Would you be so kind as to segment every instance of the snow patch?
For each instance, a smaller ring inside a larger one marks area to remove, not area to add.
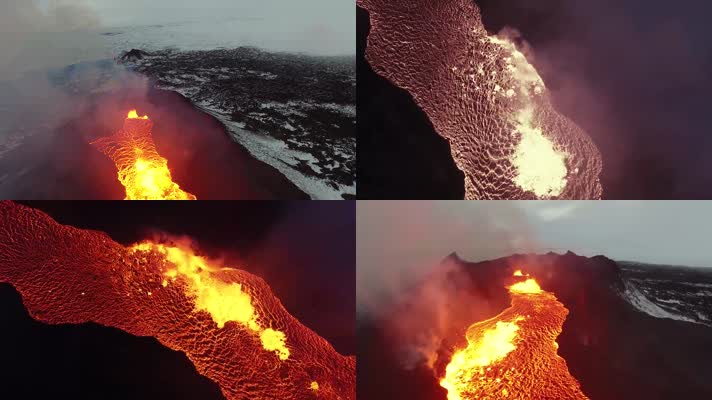
[[[335,188],[324,180],[320,180],[306,175],[295,168],[300,162],[306,162],[317,174],[322,170],[315,164],[318,160],[310,154],[289,148],[285,142],[273,138],[267,135],[253,133],[244,129],[244,124],[231,121],[229,117],[225,115],[224,111],[203,102],[196,104],[206,112],[215,117],[225,124],[234,140],[245,147],[255,158],[270,165],[278,170],[303,191],[313,199],[325,199],[342,200],[342,194],[356,195],[356,183],[350,186],[339,185]]]
[[[261,104],[261,108],[265,108],[278,110],[280,113],[288,115],[291,114],[303,116],[306,116],[300,109],[305,111],[318,109],[322,109],[341,114],[346,116],[356,118],[356,109],[355,105],[347,105],[332,103],[321,103],[301,101],[289,101],[287,102],[269,102]]]
[[[658,299],[658,302],[670,304],[684,305],[684,303],[682,301],[671,299],[668,300],[664,299]]]
[[[623,297],[632,305],[641,312],[657,318],[662,318],[695,323],[699,323],[698,321],[688,317],[672,313],[659,306],[649,299],[646,295],[630,282],[625,283],[626,288]]]

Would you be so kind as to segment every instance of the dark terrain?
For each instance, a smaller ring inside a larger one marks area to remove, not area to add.
[[[105,232],[118,242],[127,245],[155,235],[190,236],[203,255],[222,259],[228,266],[238,266],[265,279],[290,313],[323,337],[341,354],[355,354],[356,342],[354,329],[355,277],[355,204],[351,202],[180,202],[155,201],[149,202],[81,202],[33,201],[24,204],[41,210],[60,223]],[[198,374],[185,354],[167,349],[154,338],[133,336],[121,330],[91,323],[52,325],[40,323],[30,317],[22,303],[20,295],[10,284],[0,284],[0,348],[4,357],[0,367],[0,380],[4,385],[2,398],[46,399],[51,398],[90,399],[224,399],[217,384]],[[23,397],[13,397],[13,393],[21,393]]]
[[[639,297],[641,293],[646,299],[655,299],[652,307],[647,301],[645,305],[651,308],[648,312],[657,313],[679,319],[708,325],[712,328],[712,270],[703,268],[643,264],[632,262],[618,261],[625,281],[629,288],[636,292],[630,293]]]
[[[310,186],[309,179],[317,181],[344,197],[351,197],[354,193],[346,188],[355,186],[356,119],[355,112],[356,97],[355,68],[353,57],[343,56],[314,56],[267,52],[254,48],[242,47],[235,49],[196,51],[165,50],[149,53],[136,51],[123,60],[129,67],[150,77],[158,87],[179,92],[199,107],[224,122],[233,140],[245,146],[255,156],[290,176],[290,172],[297,171],[302,177],[290,178],[313,197],[324,197],[324,191]],[[296,153],[285,154],[286,148]]]
[[[59,117],[40,115],[20,120],[12,129],[15,135],[12,147],[7,148],[0,158],[0,197],[7,199],[124,199],[124,189],[118,181],[116,168],[112,162],[88,143],[99,137],[111,135],[120,129],[128,110],[135,108],[142,114],[147,114],[154,123],[153,138],[160,155],[167,159],[173,178],[183,189],[196,195],[198,199],[304,199],[308,196],[274,168],[256,159],[243,147],[233,142],[223,124],[209,115],[197,109],[180,94],[143,85],[130,85],[125,82],[138,79],[109,62],[75,64],[50,75],[50,82],[56,87],[56,101],[67,102],[76,114]]]
[[[358,197],[364,199],[464,199],[464,175],[456,166],[452,158],[448,142],[434,130],[432,124],[407,91],[399,88],[374,72],[364,56],[370,24],[367,11],[357,7],[357,59],[358,79],[357,84],[359,95],[357,116],[358,124]]]
[[[56,398],[87,399],[203,399],[210,400],[225,399],[216,383],[198,374],[193,365],[184,354],[166,348],[154,338],[136,337],[117,329],[94,324],[63,325],[55,326],[43,324],[31,318],[22,304],[20,296],[10,284],[0,284],[0,323],[3,327],[2,338],[3,361],[0,365],[4,394],[22,393],[22,398],[31,399]]]
[[[552,291],[570,312],[558,337],[559,353],[566,361],[570,372],[580,383],[584,393],[593,400],[624,399],[699,399],[712,397],[712,364],[708,361],[712,350],[712,327],[697,323],[654,317],[639,310],[627,298],[628,279],[635,273],[602,256],[588,258],[569,253],[562,255],[550,253],[546,255],[516,255],[491,261],[471,263],[462,260],[453,254],[443,264],[454,265],[459,273],[447,272],[445,278],[454,292],[447,294],[452,315],[471,315],[449,325],[449,331],[442,339],[435,364],[436,371],[448,363],[452,346],[471,323],[494,316],[509,306],[509,296],[504,285],[515,268],[522,268],[536,278],[543,290]],[[446,391],[440,387],[432,369],[421,363],[412,368],[405,368],[398,349],[407,341],[390,328],[399,312],[418,313],[417,309],[409,308],[409,297],[418,295],[417,287],[406,293],[380,316],[358,315],[359,350],[358,371],[359,395],[371,399],[446,399]],[[682,276],[674,276],[674,267],[660,268],[642,272],[648,282],[651,278],[670,281],[660,299],[648,298],[650,302],[664,304],[665,296],[694,295],[691,284],[709,284],[712,274],[703,269],[682,271],[687,288],[680,294],[673,284]],[[696,296],[705,298],[697,303],[676,306],[689,312],[705,308],[712,297],[709,292],[698,291]],[[477,304],[457,304],[465,295],[478,300]],[[418,335],[418,329],[410,329],[409,334]]]

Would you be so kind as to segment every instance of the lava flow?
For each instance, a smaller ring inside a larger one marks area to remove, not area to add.
[[[565,360],[557,354],[558,346],[556,339],[562,331],[562,325],[569,311],[558,301],[554,295],[541,289],[536,281],[527,275],[525,280],[513,284],[508,288],[511,296],[511,306],[493,318],[472,324],[466,334],[468,345],[454,353],[450,362],[446,367],[445,374],[439,384],[448,391],[448,400],[491,399],[588,399],[581,390],[579,382],[569,373]],[[514,276],[524,276],[521,271],[515,271]]]
[[[59,224],[40,211],[10,202],[0,202],[0,281],[12,284],[21,295],[25,306],[34,319],[50,324],[81,323],[92,322],[120,329],[137,336],[152,336],[168,348],[185,353],[198,372],[217,383],[228,400],[261,399],[312,399],[355,400],[355,357],[341,355],[324,339],[303,325],[286,311],[264,280],[243,270],[228,268],[195,253],[191,248],[170,243],[144,242],[127,247],[115,242],[103,232],[84,230]]]
[[[126,190],[126,200],[196,200],[196,196],[181,189],[172,179],[166,160],[157,151],[151,135],[152,124],[147,115],[139,117],[136,110],[131,110],[124,122],[123,129],[112,136],[101,138],[91,143],[103,153],[110,157],[117,167],[119,180]]]
[[[133,246],[131,249],[138,252],[156,252],[163,255],[168,262],[174,265],[164,272],[163,287],[168,287],[169,281],[174,282],[180,277],[184,278],[188,285],[189,295],[194,298],[196,310],[207,311],[219,328],[223,328],[226,322],[234,321],[259,335],[262,346],[265,350],[275,352],[281,360],[286,360],[290,353],[286,345],[286,338],[283,332],[262,326],[249,292],[243,289],[242,284],[233,282],[225,282],[212,276],[221,270],[209,264],[205,258],[198,256],[183,248],[147,241]]]
[[[602,192],[599,177],[602,167],[601,156],[590,138],[573,122],[555,110],[543,81],[536,69],[510,39],[491,35],[485,30],[479,10],[472,0],[357,0],[357,4],[368,11],[371,23],[366,56],[374,71],[410,93],[418,105],[426,114],[439,134],[448,140],[454,161],[465,176],[466,197],[472,199],[576,199],[601,198]]]

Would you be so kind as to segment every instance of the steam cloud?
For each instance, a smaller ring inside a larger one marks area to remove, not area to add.
[[[4,0],[0,5],[0,54],[0,80],[10,80],[20,77],[24,72],[68,65],[76,61],[78,57],[86,58],[103,53],[98,39],[93,39],[82,33],[100,26],[99,17],[83,0],[52,0],[44,10],[35,1],[21,0]]]
[[[100,19],[94,9],[83,0],[3,0],[0,5],[0,97],[0,144],[5,150],[20,146],[22,150],[2,158],[2,175],[0,179],[0,198],[57,198],[62,188],[34,182],[32,178],[45,169],[48,158],[68,156],[74,162],[77,158],[69,154],[82,154],[80,150],[61,144],[70,142],[57,138],[58,128],[84,112],[89,103],[88,96],[78,95],[86,90],[97,92],[118,88],[129,88],[144,94],[148,87],[145,79],[127,71],[118,71],[108,80],[106,72],[93,62],[77,63],[110,58],[110,51],[99,33]],[[72,162],[53,165],[59,173],[72,174]],[[67,83],[57,82],[55,72],[70,65],[74,67],[65,74],[60,75]],[[91,116],[98,121],[106,116],[97,114]]]
[[[423,362],[431,366],[437,350],[446,334],[459,324],[464,326],[490,310],[489,306],[475,294],[468,274],[449,262],[440,262],[454,251],[463,259],[475,261],[490,259],[533,249],[535,244],[526,216],[517,206],[506,202],[369,202],[357,203],[357,308],[359,317],[386,318],[402,346],[400,350],[402,363],[409,369]]]
[[[708,94],[712,87],[708,66],[712,60],[709,49],[709,25],[704,16],[709,15],[712,8],[708,2],[688,2],[672,7],[669,2],[629,0],[573,1],[547,0],[538,1],[516,0],[505,1],[476,0],[482,11],[487,29],[494,33],[506,25],[516,26],[535,49],[536,57],[533,62],[549,88],[557,109],[572,119],[592,137],[604,157],[602,181],[605,198],[708,198],[712,176],[709,172],[712,163],[701,149],[708,148],[712,141],[708,135],[699,133],[709,131],[712,125],[706,112]]]
[[[400,340],[402,345],[398,350],[400,361],[405,368],[412,369],[422,363],[433,369],[438,350],[447,334],[456,327],[469,325],[472,321],[479,320],[488,310],[486,300],[477,295],[469,275],[459,265],[446,260],[432,274],[427,276],[418,288],[405,294],[403,302],[398,306],[398,311],[390,322],[391,333]]]

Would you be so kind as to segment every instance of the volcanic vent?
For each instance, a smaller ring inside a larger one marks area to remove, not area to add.
[[[562,303],[558,302],[554,294],[541,289],[535,279],[528,277],[524,280],[513,284],[508,288],[511,296],[511,306],[493,318],[472,324],[467,330],[468,346],[455,352],[440,383],[448,392],[448,400],[489,399],[588,399],[581,391],[579,382],[569,373],[565,360],[557,354],[558,346],[556,339],[562,331],[562,326],[568,311]],[[523,277],[523,273],[519,270],[513,275]]]
[[[58,224],[43,212],[9,202],[1,202],[0,207],[0,281],[12,284],[22,296],[24,304],[33,318],[51,324],[92,322],[121,329],[136,336],[152,336],[168,348],[184,352],[199,372],[218,384],[227,399],[355,399],[355,357],[342,356],[325,340],[303,325],[288,313],[263,280],[245,271],[225,267],[201,256],[186,246],[148,241],[125,247],[101,232],[84,230]]]
[[[117,166],[119,180],[126,190],[126,200],[196,200],[196,196],[181,189],[177,183],[173,182],[167,161],[156,150],[151,133],[152,123],[146,114],[140,118],[135,110],[130,110],[124,122],[123,129],[109,137],[103,137],[91,143],[111,159]]]
[[[603,195],[599,180],[602,164],[599,152],[588,136],[574,123],[554,109],[543,81],[533,66],[510,39],[490,35],[484,28],[478,7],[470,0],[358,0],[357,4],[369,12],[371,24],[366,56],[374,71],[410,93],[418,105],[430,119],[436,131],[449,141],[452,157],[465,176],[465,196],[471,199],[597,199]]]

